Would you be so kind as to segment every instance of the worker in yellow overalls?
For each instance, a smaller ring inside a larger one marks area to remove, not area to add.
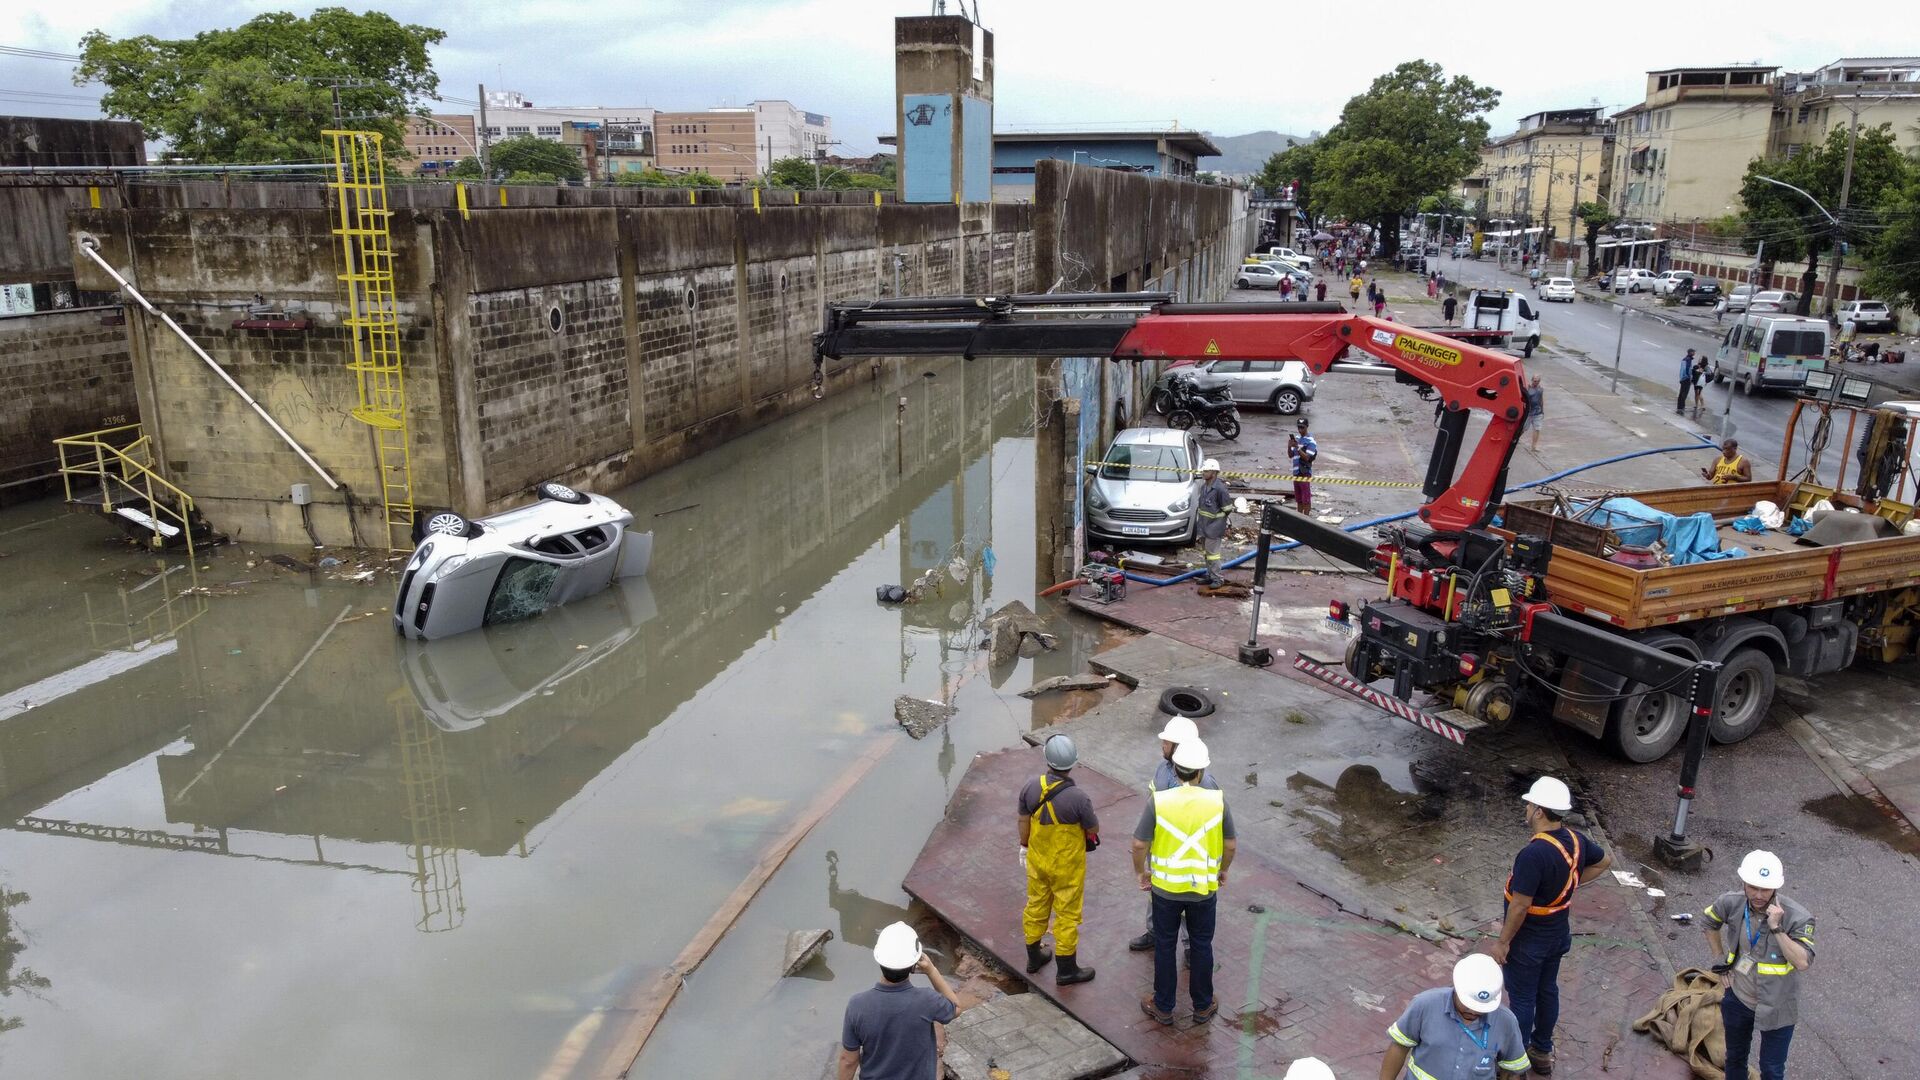
[[[1098,821],[1088,796],[1074,785],[1069,773],[1077,762],[1077,751],[1070,737],[1056,733],[1048,739],[1043,750],[1048,772],[1024,785],[1018,803],[1021,861],[1027,875],[1027,901],[1022,916],[1027,951],[1026,972],[1034,975],[1052,958],[1057,963],[1056,982],[1064,986],[1094,979],[1095,969],[1077,965],[1078,929],[1082,915],[1087,852],[1098,845]],[[1051,917],[1056,951],[1050,955],[1041,945]]]

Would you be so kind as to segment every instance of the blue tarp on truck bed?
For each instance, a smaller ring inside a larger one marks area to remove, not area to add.
[[[1596,505],[1590,503],[1576,511],[1576,518],[1614,531],[1626,546],[1647,547],[1658,539],[1671,555],[1673,565],[1687,565],[1696,562],[1745,556],[1746,552],[1739,548],[1721,549],[1715,523],[1711,515],[1705,512],[1682,516],[1671,514],[1627,497],[1613,497]]]

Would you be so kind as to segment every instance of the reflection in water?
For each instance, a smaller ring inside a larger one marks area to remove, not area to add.
[[[672,957],[782,824],[842,762],[844,747],[892,726],[884,705],[900,692],[951,698],[971,671],[994,576],[994,503],[1019,514],[1002,546],[1024,544],[1032,497],[1025,489],[996,500],[996,467],[1030,468],[1030,446],[996,454],[1031,421],[1032,371],[1019,365],[954,363],[883,379],[617,494],[657,535],[651,574],[527,620],[432,643],[398,641],[387,622],[391,583],[288,570],[241,547],[208,555],[203,569],[133,578],[124,555],[50,542],[8,560],[29,584],[0,596],[0,614],[24,629],[0,646],[0,696],[92,663],[124,665],[0,722],[0,856],[42,900],[58,889],[64,922],[143,954],[178,943],[195,953],[190,1015],[165,1006],[183,960],[156,955],[122,972],[126,987],[179,1028],[177,1047],[223,1045],[236,1061],[272,1036],[236,1035],[211,1018],[253,994],[254,964],[267,962],[280,994],[260,1007],[276,1020],[362,1023],[377,1034],[355,1053],[401,1066],[423,1024],[465,1049],[466,1075],[525,1075],[492,1056],[509,1023],[522,1024],[517,1052],[538,1055],[550,1024],[569,1024],[629,971]],[[103,1003],[83,998],[37,1013],[10,1048],[62,1078]],[[828,891],[842,940],[866,946],[906,909],[840,889],[833,857]],[[92,956],[72,941],[36,945],[35,966],[71,993]],[[891,611],[871,605],[873,585],[935,571],[942,581],[926,602]],[[701,852],[680,880],[656,886],[634,870],[655,846]],[[183,1050],[148,1063],[153,1076],[207,1075]],[[943,727],[936,768],[950,790],[961,752]],[[201,922],[244,896],[245,929]],[[93,1051],[106,1076],[128,1063],[110,1047]],[[324,1054],[288,1075],[320,1075]],[[406,1075],[448,1075],[445,1062]],[[185,591],[197,571],[208,593]]]
[[[0,998],[11,997],[16,991],[35,996],[50,988],[51,981],[18,962],[25,947],[14,920],[14,909],[31,899],[25,892],[10,891],[0,883]],[[20,1018],[0,1013],[0,1033],[11,1031],[24,1024]]]

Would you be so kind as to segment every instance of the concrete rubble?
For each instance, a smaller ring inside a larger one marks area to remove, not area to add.
[[[948,1041],[943,1062],[946,1080],[970,1080],[992,1076],[1011,1076],[1026,1080],[1076,1080],[1081,1077],[1105,1075],[1126,1062],[1121,1052],[1038,993],[999,994],[965,1011],[948,1028]]]
[[[940,702],[903,695],[895,700],[894,711],[896,720],[912,738],[918,740],[940,727],[957,714],[957,708]]]
[[[786,940],[782,971],[783,977],[792,977],[800,970],[813,962],[822,954],[825,944],[835,937],[830,929],[810,929],[790,931]]]
[[[1015,600],[988,615],[983,624],[983,629],[987,634],[985,645],[989,652],[989,662],[994,667],[1003,667],[1018,658],[1029,658],[1058,647],[1058,638],[1046,631],[1046,624],[1023,603]]]
[[[1019,696],[1031,699],[1046,693],[1061,691],[1080,691],[1105,689],[1109,681],[1106,677],[1095,674],[1053,676],[1042,681],[1025,690],[1019,692]]]

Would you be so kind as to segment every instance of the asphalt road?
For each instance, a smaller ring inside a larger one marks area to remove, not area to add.
[[[1680,360],[1689,347],[1710,356],[1714,340],[1695,331],[1675,327],[1614,304],[1598,304],[1582,299],[1569,304],[1542,304],[1543,344],[1610,377],[1618,342],[1622,388],[1630,386],[1652,398],[1659,407],[1670,408],[1676,392]],[[1743,449],[1759,461],[1770,463],[1777,461],[1794,398],[1777,394],[1748,397],[1727,386],[1708,385],[1705,395],[1708,414],[1692,426],[1718,436],[1722,414],[1730,405],[1734,432]],[[1525,276],[1501,270],[1493,262],[1444,258],[1441,265],[1448,278],[1468,285],[1526,288]],[[1790,463],[1796,468],[1804,460],[1804,436]],[[1627,311],[1622,332],[1621,311]]]

